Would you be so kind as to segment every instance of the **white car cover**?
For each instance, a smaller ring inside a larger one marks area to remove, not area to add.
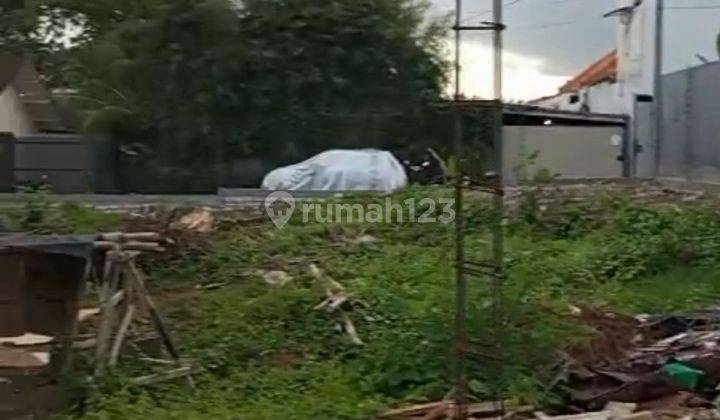
[[[267,174],[262,182],[262,188],[270,190],[284,190],[288,191],[309,190],[336,191],[379,191],[390,192],[407,186],[408,178],[402,165],[390,152],[370,149],[363,150],[332,150],[326,151],[300,163],[276,169]]]

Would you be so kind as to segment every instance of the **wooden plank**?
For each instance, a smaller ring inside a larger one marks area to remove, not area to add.
[[[80,341],[75,341],[73,344],[73,349],[80,350],[85,350],[89,349],[96,348],[97,344],[97,340],[93,338],[92,338]]]
[[[132,384],[141,386],[150,385],[166,381],[183,377],[187,377],[191,374],[192,370],[191,368],[186,366],[187,367],[183,367],[163,372],[156,374],[135,378],[131,380]]]
[[[159,243],[149,242],[139,242],[135,241],[120,243],[104,241],[96,241],[94,244],[95,248],[101,250],[130,250],[139,251],[162,252],[166,250]]]
[[[453,403],[450,401],[438,401],[434,402],[414,405],[412,406],[395,409],[386,412],[381,415],[381,417],[386,418],[404,417],[411,416],[417,416],[422,415],[438,407],[444,407],[448,404]]]
[[[120,242],[132,241],[147,242],[158,242],[162,241],[162,235],[156,232],[137,232],[133,233],[115,232],[110,233],[104,233],[98,236],[99,241]]]
[[[6,345],[14,347],[21,347],[36,346],[48,344],[52,343],[55,337],[30,333],[27,333],[20,336],[10,337],[0,337],[0,345]]]
[[[112,332],[112,326],[115,315],[115,305],[112,304],[112,297],[118,287],[120,276],[121,268],[114,258],[109,255],[106,263],[105,272],[110,276],[105,278],[101,298],[101,321],[97,336],[96,359],[96,368],[95,373],[100,374],[104,370],[106,363],[106,358],[110,343]]]
[[[116,366],[119,354],[124,338],[130,326],[134,314],[135,308],[134,304],[129,304],[124,315],[117,333],[114,340],[110,355],[109,366]]]
[[[159,364],[164,365],[177,365],[177,362],[168,360],[154,358],[148,357],[140,357],[139,360],[151,363]]]
[[[0,368],[23,369],[39,369],[48,366],[50,362],[50,353],[44,352],[31,352],[26,350],[6,348],[0,347]]]

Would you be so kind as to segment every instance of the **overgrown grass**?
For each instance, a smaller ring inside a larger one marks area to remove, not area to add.
[[[302,224],[296,219],[282,231],[267,224],[235,227],[219,234],[207,252],[155,269],[150,273],[164,311],[173,323],[183,355],[193,359],[200,369],[198,394],[194,394],[181,385],[142,389],[118,385],[117,380],[88,394],[74,416],[92,418],[123,418],[356,419],[370,418],[389,406],[441,397],[452,388],[452,322],[454,314],[453,225],[435,224]],[[587,339],[587,331],[569,317],[570,305],[587,304],[636,313],[678,310],[705,306],[716,299],[720,290],[720,266],[718,262],[720,216],[711,205],[673,206],[631,203],[624,197],[590,197],[586,203],[566,206],[560,214],[513,217],[507,228],[507,278],[504,289],[505,317],[501,332],[493,315],[488,281],[470,280],[471,388],[478,399],[485,398],[500,386],[506,395],[540,405],[554,400],[552,391],[545,388],[556,349]],[[366,305],[353,311],[352,317],[365,346],[355,346],[326,313],[312,309],[325,296],[308,273],[308,265],[315,262]],[[479,261],[488,255],[487,202],[478,198],[470,200],[468,214],[468,256]],[[256,270],[285,270],[294,280],[282,287],[267,285]],[[445,189],[413,189],[394,198],[399,201],[412,197],[447,195]],[[493,339],[500,344],[502,371],[486,356],[493,353]],[[199,283],[225,283],[225,287],[207,292],[194,289]],[[592,216],[585,206],[602,206],[601,218]],[[356,240],[369,234],[375,241]],[[355,198],[364,202],[378,198]]]
[[[0,208],[0,226],[2,230],[40,234],[86,234],[112,230],[121,227],[123,220],[122,214],[99,211],[90,206],[73,203],[63,203],[55,201],[52,194],[27,194],[26,199],[22,206],[16,207],[6,207]]]

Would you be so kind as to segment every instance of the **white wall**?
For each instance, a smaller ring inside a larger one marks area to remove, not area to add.
[[[617,159],[622,153],[622,145],[623,127],[587,126],[506,126],[503,131],[503,178],[510,185],[515,185],[522,178],[531,178],[540,170],[546,170],[562,179],[590,179],[619,178],[623,176],[623,163]],[[521,165],[534,152],[539,152],[536,161],[531,165],[525,167]]]
[[[539,106],[545,108],[567,111],[600,113],[611,114],[625,114],[625,106],[619,95],[619,86],[615,83],[605,82],[600,84],[582,89],[581,91],[574,93],[563,93],[553,97],[532,102],[532,105]],[[573,103],[570,98],[577,95],[578,101]]]
[[[581,102],[571,103],[571,97],[574,95],[579,95],[579,93],[562,93],[555,96],[533,101],[529,104],[531,105],[549,109],[580,112],[581,108]]]
[[[616,46],[618,53],[617,83],[603,83],[585,88],[577,93],[580,97],[580,102],[573,104],[569,103],[569,94],[562,94],[556,97],[538,101],[535,105],[550,108],[571,111],[588,110],[589,112],[634,115],[634,100],[637,95],[652,95],[654,91],[655,37],[655,24],[657,0],[644,0],[634,11],[633,15],[610,17],[617,21]],[[635,0],[617,0],[617,8],[630,6],[634,4]]]
[[[656,10],[657,0],[643,0],[631,16],[613,18],[618,20],[617,29],[618,71],[618,93],[621,108],[618,113],[633,114],[634,96],[639,95],[652,95],[654,91],[655,43]],[[635,0],[618,0],[617,7],[624,7],[633,5]]]
[[[32,134],[34,130],[31,122],[28,117],[25,109],[16,91],[12,85],[8,85],[0,95],[0,132],[11,132],[17,137]]]
[[[584,89],[581,95],[581,101],[587,105],[589,112],[597,113],[618,114],[627,114],[625,106],[619,94],[620,86],[616,83],[606,82]]]

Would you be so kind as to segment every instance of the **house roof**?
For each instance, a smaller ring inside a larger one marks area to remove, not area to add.
[[[617,54],[617,50],[613,50],[589,66],[576,76],[570,80],[559,89],[560,93],[578,92],[581,88],[592,86],[607,81],[615,81],[617,77],[617,67],[618,63]]]
[[[40,75],[30,59],[24,56],[4,54],[0,54],[0,95],[10,84],[14,87],[18,94],[21,103],[37,132],[71,133],[76,131],[72,122],[53,99]]]

